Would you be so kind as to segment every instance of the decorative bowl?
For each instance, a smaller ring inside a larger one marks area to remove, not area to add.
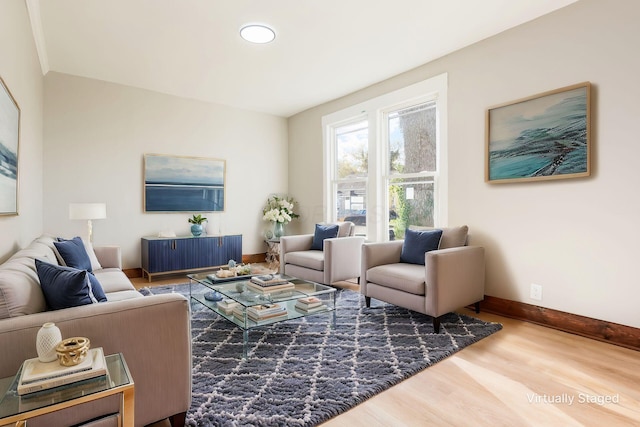
[[[83,361],[87,354],[90,347],[90,339],[83,337],[72,337],[64,340],[56,346],[56,352],[59,363],[64,366],[73,366],[78,364]]]

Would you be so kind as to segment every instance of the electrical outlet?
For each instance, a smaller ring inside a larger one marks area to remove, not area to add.
[[[542,299],[542,286],[537,284],[532,283],[530,287],[530,297],[531,299],[541,301]]]

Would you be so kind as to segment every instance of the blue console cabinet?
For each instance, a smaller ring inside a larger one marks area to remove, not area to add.
[[[150,282],[154,275],[202,270],[226,265],[231,258],[240,264],[242,260],[242,235],[225,235],[223,236],[186,237],[165,238],[151,237],[143,237],[141,241],[142,271],[143,277],[147,276]]]

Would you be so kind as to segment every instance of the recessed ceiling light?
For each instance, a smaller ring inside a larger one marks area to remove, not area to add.
[[[272,42],[275,38],[275,34],[274,30],[264,25],[254,24],[244,25],[240,30],[240,34],[242,38],[250,42],[262,44]]]

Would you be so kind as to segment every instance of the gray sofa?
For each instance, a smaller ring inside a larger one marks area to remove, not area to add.
[[[107,302],[92,304],[48,312],[35,267],[36,258],[52,263],[59,264],[53,249],[53,237],[43,236],[15,254],[0,266],[0,379],[15,375],[24,360],[37,356],[35,344],[37,331],[45,322],[53,322],[60,328],[63,338],[78,336],[89,337],[92,347],[103,347],[105,354],[122,353],[135,383],[135,426],[142,426],[168,418],[175,425],[184,424],[184,419],[191,402],[191,351],[190,306],[187,299],[177,293],[143,296],[137,292],[121,269],[120,252],[118,247],[95,247],[95,254],[102,268],[94,271],[106,294]],[[96,403],[82,405],[30,420],[29,426],[49,426],[81,424],[118,412],[119,399],[103,399]],[[116,419],[108,416],[100,425],[111,425]],[[6,390],[0,390],[1,399]]]

